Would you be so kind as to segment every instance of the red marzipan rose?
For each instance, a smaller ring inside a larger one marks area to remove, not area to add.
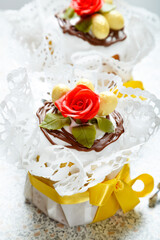
[[[72,89],[54,103],[64,117],[71,117],[75,119],[79,119],[83,122],[85,122],[93,118],[98,112],[100,104],[100,97],[90,89],[84,85],[81,85],[76,86],[73,90]]]
[[[103,0],[72,0],[71,3],[70,7],[74,9],[74,10],[78,15],[83,16],[90,15],[100,10],[101,9],[104,2]]]

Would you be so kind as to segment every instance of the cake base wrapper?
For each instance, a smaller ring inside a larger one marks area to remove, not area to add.
[[[122,209],[124,213],[129,211],[132,209],[140,202],[139,197],[144,197],[150,193],[153,189],[154,185],[154,181],[152,177],[147,174],[143,174],[132,180],[130,178],[130,168],[127,163],[119,172],[118,174],[114,173],[110,175],[111,179],[107,179],[103,182],[89,189],[85,194],[86,198],[81,194],[70,196],[61,197],[59,194],[57,199],[57,193],[50,183],[52,182],[46,183],[46,179],[38,178],[29,174],[26,180],[25,191],[25,197],[36,206],[43,212],[51,218],[69,226],[73,226],[86,224],[95,222],[103,220],[112,216],[116,213],[118,209]],[[138,192],[132,189],[132,185],[138,180],[140,180],[144,183],[144,187],[142,191]]]
[[[57,203],[49,198],[39,191],[34,187],[32,185],[29,179],[28,175],[27,174],[25,185],[24,193],[26,200],[27,200],[32,203],[37,207],[44,213],[52,219],[53,219],[63,224],[67,225],[71,227],[73,226],[87,224],[92,222],[95,216],[98,207],[90,204],[89,201],[83,203],[77,204],[72,204],[68,205],[62,204]],[[113,178],[117,175],[121,168],[117,170],[112,172],[108,177],[108,179],[112,179]]]
[[[26,180],[25,189],[25,197],[28,201],[32,203],[37,207],[44,213],[52,219],[53,219],[63,224],[67,225],[71,227],[73,226],[87,224],[92,222],[96,213],[98,207],[90,204],[89,201],[84,203],[69,205],[62,205],[55,202],[40,192],[35,188],[32,186],[27,176]]]

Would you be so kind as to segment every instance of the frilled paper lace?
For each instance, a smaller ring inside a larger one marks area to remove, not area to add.
[[[160,101],[153,95],[148,92],[137,89],[127,88],[123,87],[120,77],[102,72],[95,72],[66,65],[54,67],[48,75],[43,73],[31,73],[27,74],[25,69],[21,68],[11,73],[8,78],[9,93],[0,105],[0,155],[6,160],[15,161],[19,161],[21,166],[35,175],[48,178],[55,182],[54,187],[60,195],[71,195],[78,192],[82,192],[104,180],[105,176],[121,168],[127,161],[128,157],[132,158],[137,148],[148,140],[159,127],[160,123]],[[48,93],[57,82],[57,80],[68,85],[72,88],[75,86],[75,82],[82,77],[87,78],[93,81],[96,91],[99,92],[106,90],[114,91],[118,89],[116,94],[120,97],[117,110],[120,112],[124,120],[125,133],[118,140],[107,147],[102,151],[98,153],[94,151],[87,153],[68,149],[63,146],[52,146],[41,132],[38,125],[38,121],[35,115],[36,110],[42,105],[42,99],[50,100],[50,96]],[[35,161],[38,155],[40,156],[39,161]],[[63,67],[64,73],[61,72]]]

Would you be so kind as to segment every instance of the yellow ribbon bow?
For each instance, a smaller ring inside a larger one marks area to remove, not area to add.
[[[100,221],[108,218],[112,216],[116,213],[118,209],[122,209],[124,213],[131,210],[132,209],[140,202],[139,197],[143,197],[150,193],[153,190],[154,182],[153,178],[149,175],[147,174],[143,174],[132,180],[130,180],[130,175],[129,177],[130,169],[128,164],[126,164],[117,176],[117,177],[111,180],[104,181],[103,183],[98,184],[95,186],[89,189],[89,193],[90,203],[93,205],[99,206],[95,217],[93,221],[94,222]],[[137,192],[132,189],[132,185],[138,180],[141,180],[144,184],[144,188],[141,192]]]

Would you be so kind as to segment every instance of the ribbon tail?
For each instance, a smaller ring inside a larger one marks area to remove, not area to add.
[[[112,216],[117,212],[120,207],[120,206],[116,198],[114,193],[112,193],[110,197],[109,196],[107,203],[106,201],[105,205],[98,208],[96,214],[92,223],[93,223],[104,220]]]
[[[119,204],[124,213],[125,213],[131,210],[138,204],[139,204],[140,201],[136,193],[130,186],[125,183],[124,182],[124,186],[123,190],[118,191],[114,191],[114,193],[118,202],[119,202]]]

